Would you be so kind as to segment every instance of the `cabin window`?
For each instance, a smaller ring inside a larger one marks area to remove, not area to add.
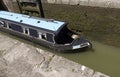
[[[46,34],[47,38],[47,41],[51,42],[55,42],[53,40],[53,35],[48,33]]]
[[[37,37],[38,37],[38,33],[37,30],[32,29],[30,28],[29,30],[30,36]]]
[[[11,24],[10,23],[9,28],[15,31],[22,32],[23,32],[23,30],[21,26],[15,24]]]
[[[24,28],[24,34],[30,35],[29,34],[29,29],[28,28]]]
[[[7,24],[9,23],[5,22],[4,26],[2,26],[7,28]]]
[[[8,29],[11,29],[11,25],[7,26],[10,28]]]
[[[41,38],[46,40],[46,34],[44,32],[41,36]]]
[[[26,28],[25,30],[25,34],[28,34],[28,30]]]
[[[5,27],[5,22],[0,20],[0,26]]]
[[[46,33],[43,33],[39,32],[39,38],[42,39],[46,40]]]

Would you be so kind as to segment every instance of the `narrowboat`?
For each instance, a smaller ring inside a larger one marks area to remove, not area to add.
[[[21,14],[10,12],[4,11],[0,11],[0,30],[2,30],[18,36],[32,41],[33,43],[33,41],[40,44],[40,45],[45,46],[49,48],[52,48],[54,50],[63,51],[67,51],[76,50],[84,48],[91,48],[92,45],[91,44],[88,40],[81,35],[78,35],[67,28],[67,25],[69,25],[65,22],[55,20],[51,19],[47,19],[34,17],[27,15]]]

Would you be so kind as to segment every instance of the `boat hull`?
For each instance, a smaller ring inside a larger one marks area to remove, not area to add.
[[[64,44],[55,44],[42,40],[38,39],[34,37],[32,37],[28,35],[21,33],[19,33],[19,32],[8,29],[1,27],[0,26],[0,30],[11,34],[19,37],[30,41],[41,45],[42,46],[49,48],[55,51],[62,52],[71,52],[82,51],[82,50],[87,48],[91,48],[91,44],[87,46],[87,45],[83,47],[76,48],[75,49],[73,44],[66,45]]]

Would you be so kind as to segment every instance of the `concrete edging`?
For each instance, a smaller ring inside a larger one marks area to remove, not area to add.
[[[116,8],[120,8],[120,0],[46,0],[47,3],[58,4],[63,4],[76,5],[80,5],[89,6],[102,7]]]

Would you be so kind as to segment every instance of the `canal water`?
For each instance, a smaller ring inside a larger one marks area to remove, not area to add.
[[[57,53],[57,54],[69,59],[76,62],[87,66],[88,67],[89,67],[95,70],[106,74],[111,76],[112,77],[120,77],[120,48],[118,48],[111,46],[105,45],[94,41],[92,42],[93,46],[93,50],[88,50],[84,52],[74,53],[67,53],[65,54],[61,53]]]

